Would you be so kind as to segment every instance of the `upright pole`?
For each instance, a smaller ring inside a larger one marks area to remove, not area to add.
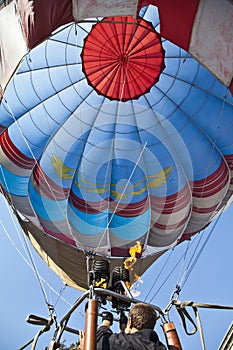
[[[163,330],[166,337],[168,348],[170,350],[182,350],[182,348],[181,344],[179,340],[178,334],[177,334],[175,326],[173,322],[167,322],[163,324]]]
[[[98,306],[98,301],[95,299],[89,299],[88,303],[88,307],[86,311],[85,326],[84,348],[84,350],[96,350],[96,330],[97,326]]]

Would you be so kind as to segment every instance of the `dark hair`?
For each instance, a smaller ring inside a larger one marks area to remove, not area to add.
[[[102,320],[106,320],[110,321],[111,326],[113,322],[113,314],[111,312],[105,311],[103,313],[102,311],[101,317],[102,315]]]
[[[153,329],[156,323],[157,317],[157,315],[155,311],[150,305],[142,303],[137,303],[130,309],[129,316],[131,319],[131,323],[132,327],[134,327],[139,330],[144,329]]]

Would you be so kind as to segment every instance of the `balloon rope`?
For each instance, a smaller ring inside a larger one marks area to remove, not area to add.
[[[214,231],[223,212],[223,208],[221,212],[219,215],[213,225],[210,231],[210,232],[205,239],[205,240],[195,258],[194,259],[193,263],[191,265],[191,260],[193,259],[194,255],[193,253],[193,256],[191,258],[185,273],[184,272],[184,276],[183,276],[180,284],[180,288],[183,288],[184,284],[185,284],[194,268],[198,261],[198,260],[203,252],[205,247],[207,244]]]
[[[173,273],[177,267],[180,263],[183,258],[183,255],[182,255],[172,269],[164,279],[160,286],[150,299],[149,302],[150,304],[156,296],[166,283]],[[167,258],[167,262],[166,260],[165,265],[167,264],[168,260]]]
[[[130,51],[134,50],[133,49],[133,45],[129,50],[129,54],[127,63],[126,70],[124,74],[124,78],[121,90],[120,100],[121,102],[124,91],[126,82],[126,78],[128,71],[129,67],[130,55]],[[134,28],[132,34],[132,38],[137,29],[137,23],[133,23]],[[129,21],[128,23],[130,23]],[[132,45],[132,42],[131,43]]]
[[[213,225],[208,235],[200,248],[199,252],[197,252],[197,250],[203,237],[203,235],[205,231],[202,231],[199,236],[197,235],[196,235],[188,246],[189,251],[192,247],[193,247],[194,243],[198,240],[197,244],[192,255],[189,260],[186,270],[180,278],[175,286],[179,286],[179,293],[187,281],[190,275],[198,261],[198,260],[209,240],[214,231],[219,220],[224,211],[224,206],[221,210],[221,211]],[[160,286],[149,300],[150,304],[157,295],[180,264],[187,254],[187,248],[183,255],[179,258],[177,262],[172,269],[164,279]],[[157,277],[145,298],[145,300],[147,299],[150,293],[154,288],[153,288],[158,279],[158,277]],[[171,254],[175,250],[175,246],[163,265],[167,264]],[[163,270],[164,266],[160,269]],[[191,263],[194,258],[194,260],[192,264]],[[161,275],[161,272],[158,274]]]
[[[29,267],[33,272],[35,272],[33,267],[32,265],[26,258],[17,246],[12,238],[8,232],[5,225],[4,224],[0,218],[0,224],[3,228],[4,232],[11,243],[16,250],[19,255],[23,260]],[[58,296],[58,298],[62,299],[67,305],[71,307],[72,305],[69,301],[60,295],[62,293],[59,293],[38,273],[38,275],[40,279],[52,292]]]
[[[165,261],[158,274],[155,278],[149,290],[144,299],[145,302],[149,296],[149,295],[153,289],[154,289],[155,285],[159,279],[159,278],[164,270],[173,252],[173,250],[171,250]],[[148,302],[150,303],[154,297],[153,295],[153,298]]]
[[[59,293],[52,287],[50,283],[48,283],[39,273],[37,268],[35,272],[35,270],[36,264],[29,261],[18,247],[15,242],[12,238],[8,231],[4,223],[0,218],[0,224],[6,236],[9,240],[12,245],[19,255],[28,266],[34,273],[35,274],[37,279],[40,286],[42,286],[42,292],[44,296],[45,294],[45,301],[47,305],[48,305],[45,291],[43,287],[42,282],[55,294],[64,301],[67,305],[72,306],[64,297],[60,296],[60,293]],[[23,243],[19,228],[16,224],[14,220],[13,214],[9,209],[9,207],[7,207],[9,211],[10,215],[18,236],[24,249],[24,253],[28,255],[28,254],[25,249],[25,246],[26,242]],[[23,234],[24,240],[25,238]]]
[[[224,210],[224,207],[223,207],[220,214],[218,216],[204,242],[201,246],[199,251],[197,253],[197,250],[203,237],[205,230],[202,231],[197,244],[192,255],[189,260],[186,270],[181,277],[179,281],[176,285],[176,288],[179,287],[179,293],[187,281],[199,259],[204,249],[213,233]],[[194,241],[194,239],[193,241],[189,247],[190,249]],[[176,265],[176,267],[181,260],[182,259],[180,259]],[[192,264],[191,263],[194,258],[194,260]],[[196,235],[195,239],[198,237]],[[187,252],[183,253],[186,254],[186,253]]]
[[[25,252],[27,255],[30,262],[30,264],[28,263],[34,272],[34,273],[39,284],[46,303],[48,306],[48,300],[45,289],[44,288],[34,260],[31,252],[25,237],[23,234],[21,237],[20,232],[13,218],[12,214],[14,213],[10,212],[11,217],[18,236],[20,240]],[[6,231],[5,227],[4,225],[4,229],[9,239],[9,236]],[[13,206],[12,209],[14,210]],[[20,251],[18,250],[17,250],[18,252]],[[24,260],[26,260],[25,258]],[[2,224],[2,221],[1,222]]]
[[[20,232],[18,227],[15,222],[13,215],[13,213],[9,210],[10,215],[15,228],[17,233],[17,235],[20,241],[22,246],[24,249],[25,254],[27,254],[29,260],[31,260],[31,266],[27,260],[27,262],[30,266],[36,275],[42,290],[46,303],[47,303],[47,297],[42,285],[40,278],[38,278],[39,275],[35,265],[35,263],[33,259],[31,254],[30,249],[28,246],[24,235],[20,235]],[[8,193],[10,193],[4,173],[1,168],[1,170],[2,176],[6,185]],[[10,237],[7,232],[5,226],[3,225],[4,230],[8,237],[9,238]],[[14,212],[15,210],[12,203],[11,206],[11,207]],[[26,261],[26,257],[24,260]],[[19,252],[18,248],[17,251]],[[23,255],[21,254],[20,254],[21,256]],[[1,223],[2,225],[2,220]]]
[[[179,258],[175,265],[173,267],[167,275],[163,280],[161,284],[150,299],[149,302],[150,304],[152,301],[163,287],[172,275],[173,273],[180,264],[187,252],[185,251]],[[174,247],[171,251],[168,257],[165,262],[163,267],[160,269],[163,271],[167,264],[171,256],[174,252],[176,247]],[[189,246],[190,249],[197,239],[198,235],[197,237],[196,235]],[[157,277],[156,280],[153,284],[153,287],[151,287],[150,292],[154,289],[155,288],[153,288],[158,279]],[[159,275],[161,275],[162,272],[160,271]],[[148,298],[149,294],[148,292],[148,295],[145,297]]]
[[[148,142],[146,142],[143,147],[140,153],[136,163],[135,164],[125,186],[118,202],[111,216],[109,222],[108,220],[107,227],[105,229],[101,239],[100,240],[98,246],[96,248],[96,252],[99,247],[103,238],[107,231],[109,227],[111,222],[113,219],[114,215],[116,212],[119,206],[127,188],[139,162],[146,147],[147,143]]]
[[[121,201],[124,196],[126,190],[135,171],[137,167],[147,145],[147,142],[146,142],[143,147],[140,153],[136,163],[135,164],[133,169],[128,179],[126,184],[120,197],[120,199],[117,204],[113,213],[112,214],[112,215],[108,223],[108,227],[109,225],[112,220],[115,213],[118,208],[118,205],[119,207]]]

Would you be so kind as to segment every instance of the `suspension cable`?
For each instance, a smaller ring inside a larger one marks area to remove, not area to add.
[[[39,273],[37,268],[37,275],[35,272],[35,268],[34,270],[35,264],[34,262],[34,265],[25,257],[12,238],[9,233],[7,229],[5,224],[3,223],[1,219],[0,220],[0,224],[6,236],[9,240],[12,245],[19,255],[28,266],[34,273],[38,282],[38,278],[40,282],[39,285],[42,286],[44,292],[46,293],[43,287],[43,283],[44,284],[55,294],[58,296],[58,299],[56,303],[56,305],[58,301],[60,298],[64,302],[69,306],[71,306],[71,305],[68,300],[64,298],[61,294],[61,292],[59,293],[52,287],[50,283],[48,283]],[[46,305],[50,305],[47,301],[47,297],[43,297],[45,298]],[[18,232],[19,230],[18,228],[15,224],[15,226]],[[12,222],[13,220],[13,216],[12,218],[11,216]],[[22,241],[21,239],[21,244],[23,244]],[[44,296],[44,293],[42,291],[43,295]],[[12,216],[12,212],[11,215]]]
[[[197,253],[196,257],[192,256],[189,263],[185,273],[184,274],[182,278],[182,285],[180,282],[180,288],[182,289],[184,285],[187,281],[190,275],[197,263],[207,244],[215,229],[223,212],[223,209],[222,211],[218,216],[213,224],[213,225],[209,233],[206,237],[200,248],[200,249]],[[194,258],[194,260],[191,264],[191,259]],[[200,238],[200,240],[199,243],[201,240]],[[203,232],[202,233],[203,235]]]

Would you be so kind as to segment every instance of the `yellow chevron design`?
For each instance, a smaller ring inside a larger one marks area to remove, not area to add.
[[[147,191],[147,188],[158,188],[162,186],[167,180],[171,175],[172,166],[167,167],[169,168],[165,168],[160,171],[159,172],[144,178],[134,185],[127,186],[127,194],[124,193],[125,186],[112,183],[98,184],[90,182],[86,180],[78,174],[79,181],[75,180],[75,185],[81,189],[85,189],[86,192],[92,193],[103,194],[107,192],[110,187],[111,193],[116,199],[120,199],[127,200],[128,196],[137,196]],[[51,162],[55,172],[61,179],[66,180],[72,179],[74,174],[75,170],[66,166],[65,165],[60,158],[53,154]],[[147,182],[146,186],[137,190],[137,189],[144,181],[148,181]],[[117,187],[117,189],[112,189]]]

